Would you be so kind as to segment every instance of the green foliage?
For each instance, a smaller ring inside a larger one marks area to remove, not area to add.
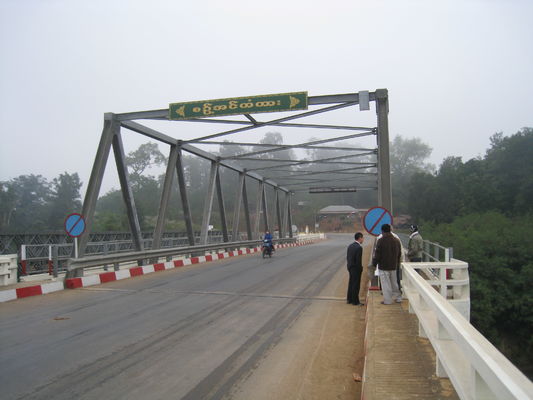
[[[0,230],[6,230],[10,229],[13,215],[16,211],[16,196],[14,188],[9,182],[0,182]]]
[[[48,219],[48,228],[53,229],[62,229],[66,215],[75,212],[81,212],[81,204],[80,191],[82,184],[77,173],[71,174],[66,172],[53,179],[51,186],[51,192],[48,201],[50,209],[50,213]]]
[[[425,160],[432,154],[432,148],[427,144],[422,142],[420,138],[416,138],[408,139],[398,135],[394,139],[390,147],[390,156],[391,174],[400,177],[410,177],[416,172],[433,170],[434,166],[425,162]]]
[[[533,297],[531,291],[533,284],[533,248],[531,242],[533,235],[533,214],[512,217],[508,217],[496,211],[461,216],[448,224],[429,224],[424,226],[424,237],[432,241],[446,244],[454,248],[454,257],[469,262],[472,324],[521,369],[529,376],[533,376],[533,335]]]
[[[390,156],[391,178],[392,190],[394,201],[394,208],[395,214],[406,213],[408,209],[409,187],[412,176],[418,173],[430,172],[434,170],[434,166],[425,162],[432,152],[432,148],[428,145],[424,143],[418,138],[404,138],[401,136],[396,136],[390,146]]]
[[[125,214],[121,212],[121,214],[108,211],[104,211],[102,212],[97,212],[96,211],[92,230],[95,232],[112,232],[129,231],[129,227],[127,219]]]
[[[130,175],[130,181],[133,186],[143,184],[137,181],[148,168],[154,165],[161,165],[165,164],[166,160],[165,156],[160,152],[156,143],[151,142],[140,145],[138,149],[129,153],[125,158],[125,162],[128,167]]]
[[[7,214],[6,223],[2,228],[7,231],[14,232],[22,232],[30,230],[44,230],[48,229],[47,224],[48,217],[50,210],[48,202],[51,194],[49,182],[42,175],[22,175],[9,181],[3,182],[4,191],[2,197],[7,197],[9,201],[2,214]]]
[[[463,163],[460,157],[450,157],[444,160],[436,174],[420,173],[413,176],[409,189],[409,213],[417,220],[441,222],[450,222],[457,216],[489,210],[497,210],[507,215],[511,215],[533,211],[533,128],[524,128],[516,134],[505,138],[499,133],[491,138],[491,146],[484,159],[473,159]]]
[[[472,323],[493,343],[529,376],[533,376],[533,335],[533,297],[531,293],[533,286],[533,157],[533,128],[524,128],[516,134],[505,138],[499,133],[491,137],[491,147],[483,158],[473,159],[464,163],[459,157],[450,157],[444,160],[436,174],[420,173],[413,176],[410,187],[409,212],[422,227],[425,238],[453,247],[455,256],[469,263],[471,290]],[[424,224],[419,221],[430,221]]]
[[[51,182],[40,175],[22,175],[8,181],[0,182],[0,231],[7,232],[21,232],[38,231],[61,230],[66,216],[70,213],[79,211],[81,207],[79,191],[82,185],[77,173],[71,174],[65,172]]]

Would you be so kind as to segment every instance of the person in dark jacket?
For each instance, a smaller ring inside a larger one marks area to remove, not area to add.
[[[372,264],[379,268],[379,275],[384,299],[381,304],[392,304],[393,300],[399,303],[402,301],[401,293],[398,286],[396,275],[396,270],[400,267],[401,257],[401,243],[391,232],[391,227],[388,223],[381,226],[382,233],[382,237],[377,241]]]
[[[364,238],[362,232],[357,232],[354,237],[355,241],[348,246],[347,253],[347,267],[349,274],[349,282],[347,294],[347,303],[350,304],[363,306],[364,304],[359,301],[360,282],[362,271],[362,254],[363,250],[362,245]]]

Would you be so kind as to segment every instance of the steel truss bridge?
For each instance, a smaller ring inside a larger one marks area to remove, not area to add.
[[[214,198],[217,197],[219,217],[221,224],[220,235],[223,242],[259,239],[259,233],[277,227],[279,239],[292,238],[291,195],[297,192],[315,193],[370,190],[377,191],[377,204],[392,211],[390,176],[388,118],[388,90],[380,89],[373,92],[363,91],[355,93],[313,96],[307,97],[307,109],[283,112],[282,117],[260,120],[258,115],[264,117],[270,114],[243,113],[229,117],[192,118],[174,122],[166,109],[114,114],[104,113],[104,124],[82,209],[86,224],[85,232],[79,237],[78,248],[79,257],[95,252],[94,243],[101,247],[108,238],[94,237],[92,230],[96,206],[107,162],[112,148],[130,229],[131,251],[158,250],[169,236],[163,232],[172,189],[177,184],[185,226],[185,246],[204,245],[208,243]],[[122,136],[124,130],[142,135],[168,147],[169,154],[155,228],[152,234],[142,233],[128,173]],[[264,127],[300,128],[339,133],[343,135],[292,144],[271,144],[228,141],[221,142],[219,138]],[[204,200],[200,233],[194,234],[183,161],[184,153],[206,159],[210,164],[207,192]],[[147,126],[154,121],[170,121],[176,124],[213,124],[225,127],[233,125],[232,129],[222,129],[213,134],[186,140],[166,134]],[[359,126],[350,121],[346,124],[306,122],[305,118],[326,114],[327,119],[333,111],[358,107],[360,112],[370,110],[370,103],[375,103],[376,126],[369,127]],[[225,157],[213,154],[203,149],[206,145],[249,146],[255,150]],[[317,159],[299,158],[294,159],[276,158],[276,152],[292,150],[316,150],[329,155]],[[238,176],[238,193],[224,193],[221,177],[222,169]],[[357,147],[349,144],[346,140],[363,137],[376,137],[376,147]],[[38,239],[42,244],[63,243],[67,240],[52,236]],[[234,208],[232,217],[227,215],[225,205],[228,196],[234,196]],[[256,189],[255,212],[250,211],[249,192]],[[239,222],[243,214],[246,228],[244,233],[239,232]],[[241,165],[247,161],[254,161],[256,167],[247,169]],[[11,238],[2,238],[4,243],[14,243]],[[268,209],[267,204],[274,204],[273,213]],[[273,193],[274,199],[267,199],[267,193]],[[319,171],[315,165],[322,165]]]

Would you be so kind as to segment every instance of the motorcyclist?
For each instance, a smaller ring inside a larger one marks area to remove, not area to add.
[[[267,230],[264,235],[263,240],[267,240],[270,247],[272,251],[276,251],[275,250],[272,239],[273,239],[272,234]]]

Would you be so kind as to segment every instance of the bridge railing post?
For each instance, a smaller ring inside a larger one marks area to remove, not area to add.
[[[58,252],[58,247],[59,246],[55,245],[53,246],[52,247],[52,257],[53,273],[53,277],[57,278],[58,276],[59,259]]]
[[[472,399],[477,400],[499,400],[497,396],[493,393],[485,380],[481,376],[475,368],[471,367],[471,391]]]

